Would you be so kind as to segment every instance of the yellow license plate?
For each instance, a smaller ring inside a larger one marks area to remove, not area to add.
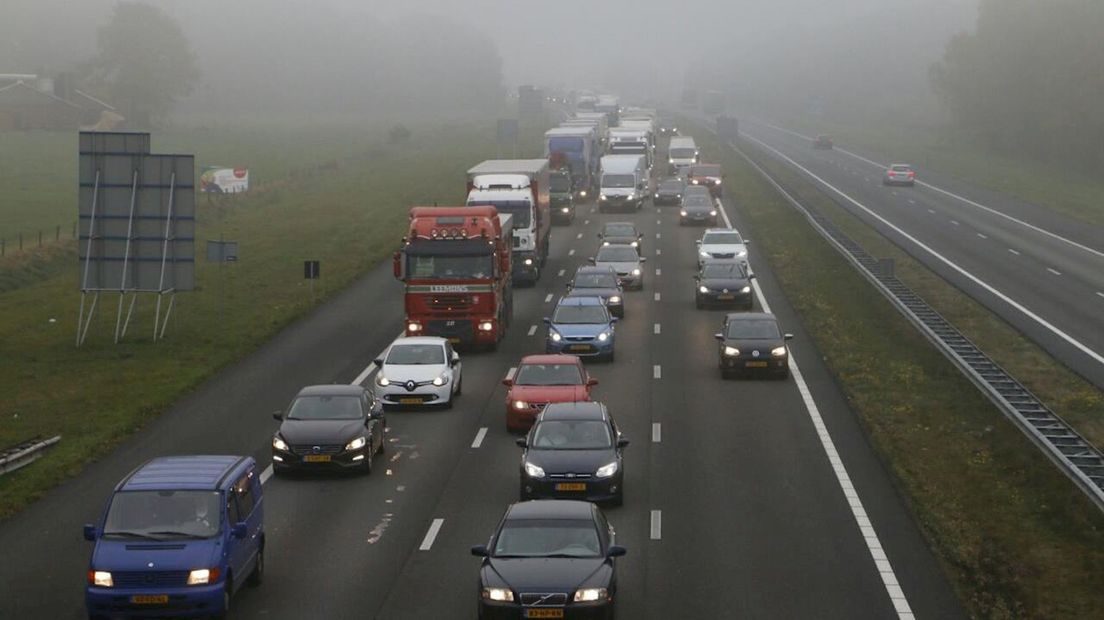
[[[590,345],[584,345],[571,345],[568,350],[577,351],[587,351],[591,349]]]
[[[453,344],[458,344],[462,341],[461,340],[460,338],[454,338],[448,338],[448,341]]]
[[[557,483],[554,488],[558,491],[586,491],[586,483]]]
[[[768,366],[768,362],[764,361],[750,361],[746,363],[746,367],[753,368],[764,368]]]
[[[564,618],[564,609],[539,608],[526,610],[526,618]]]
[[[420,404],[423,402],[421,398],[400,398],[399,401],[400,404]]]
[[[304,462],[312,463],[327,462],[331,462],[331,455],[318,455],[313,454],[309,455],[304,455]]]
[[[133,604],[145,605],[166,604],[169,602],[169,595],[134,595],[130,597],[130,602]]]

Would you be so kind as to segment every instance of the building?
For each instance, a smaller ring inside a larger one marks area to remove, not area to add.
[[[69,79],[64,77],[56,81],[51,78],[44,78],[31,74],[0,74],[0,131],[43,130],[72,130],[89,126],[104,130],[114,129],[123,120],[111,105],[77,89],[68,88]]]

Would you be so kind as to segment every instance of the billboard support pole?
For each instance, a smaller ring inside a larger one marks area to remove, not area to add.
[[[93,296],[93,299],[88,313],[86,317],[82,317],[83,329],[80,323],[78,325],[78,338],[77,347],[81,346],[87,336],[92,318],[100,297],[99,291],[96,291]],[[84,300],[86,293],[82,293],[82,308],[83,310]]]
[[[125,330],[122,326],[122,312],[124,301],[126,294],[126,282],[129,263],[131,243],[133,236],[134,210],[137,202],[138,184],[138,170],[134,170],[132,177],[132,190],[128,220],[127,237],[124,253],[122,271],[120,281],[120,294],[117,312],[117,316],[114,341],[117,345]],[[127,317],[129,319],[129,311]]]
[[[100,170],[97,168],[95,177],[88,234],[88,242],[86,246],[85,262],[81,288],[82,292],[77,327],[76,347],[81,347],[87,334],[87,327],[90,323],[99,296],[97,292],[89,311],[87,323],[84,316],[85,298],[87,294],[88,277],[92,254],[92,243],[95,236],[96,214],[100,175]]]
[[[139,295],[133,291],[130,295],[131,299],[125,319],[122,325],[121,331],[119,335],[119,339],[124,338],[131,319],[132,313]],[[123,297],[121,295],[120,302],[122,302]],[[125,293],[121,294],[125,297]]]
[[[161,329],[159,337],[163,339],[164,337],[175,302],[175,289],[172,289],[171,292],[169,302]]]
[[[166,260],[169,250],[170,232],[172,232],[173,212],[175,193],[175,185],[176,175],[174,170],[170,178],[169,196],[165,229],[163,237],[160,275],[159,278],[158,295],[156,304],[155,321],[153,328],[153,339],[156,343],[159,337],[159,328],[162,300],[165,293],[164,282],[165,284],[165,272]],[[166,314],[166,324],[168,320],[168,314]],[[172,239],[175,241],[175,234]]]

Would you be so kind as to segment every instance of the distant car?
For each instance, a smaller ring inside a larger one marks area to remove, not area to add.
[[[600,248],[596,256],[587,260],[595,266],[612,268],[617,274],[620,282],[624,288],[639,290],[643,288],[643,264],[647,259],[640,256],[636,249],[631,247],[610,245]]]
[[[682,199],[685,186],[685,182],[681,179],[677,177],[671,177],[660,182],[653,197],[653,204],[658,206],[663,205],[680,205]]]
[[[575,194],[573,183],[569,170],[564,169],[551,171],[549,185],[550,205],[552,216],[552,222],[557,224],[568,225],[574,221],[576,215]]]
[[[602,240],[602,245],[626,245],[636,248],[637,252],[641,252],[641,246],[643,245],[644,235],[636,230],[636,225],[631,222],[606,222],[602,227],[602,231],[598,233],[598,238]]]
[[[699,269],[705,261],[712,259],[737,259],[746,263],[748,254],[747,245],[750,244],[750,240],[743,239],[739,232],[730,228],[712,228],[706,230],[702,238],[697,242],[698,248],[698,263]]]
[[[718,221],[718,211],[712,199],[707,196],[686,196],[683,199],[680,209],[680,217],[679,221],[680,225],[695,224],[704,224],[710,226],[716,226]]]
[[[698,274],[694,277],[696,308],[701,309],[709,305],[733,305],[749,310],[753,309],[754,301],[751,280],[755,276],[747,272],[747,264],[741,260],[733,259],[709,259],[701,267]]]
[[[478,617],[482,619],[501,618],[614,618],[617,595],[617,576],[615,558],[625,556],[626,548],[616,545],[615,530],[595,503],[573,500],[533,500],[510,505],[487,544],[472,546],[471,553],[481,559],[478,588]]]
[[[550,403],[537,418],[527,437],[518,439],[517,444],[525,449],[520,468],[520,500],[539,498],[583,499],[598,502],[610,502],[617,507],[623,504],[624,468],[622,452],[629,442],[622,436],[604,404],[598,402]]]
[[[690,185],[685,187],[683,194],[683,199],[696,197],[700,197],[709,200],[712,204],[713,200],[713,197],[710,191],[707,187],[699,185]]]
[[[619,320],[611,315],[600,297],[594,297],[569,297],[561,298],[551,316],[543,320],[548,326],[546,345],[546,353],[567,353],[578,356],[603,358],[611,362],[615,359],[615,333],[614,324]],[[630,251],[635,251],[623,246],[611,246]]]
[[[438,405],[448,409],[452,408],[455,398],[462,393],[462,365],[460,357],[447,339],[438,337],[400,337],[391,344],[381,357],[373,361],[379,369],[375,381],[375,390],[384,406],[401,406]]]
[[[598,384],[598,380],[590,377],[578,356],[565,354],[553,355],[528,355],[522,359],[512,377],[502,380],[508,389],[506,397],[506,424],[508,432],[521,432],[529,429],[543,408],[550,403],[589,401],[591,396],[591,388]]]
[[[714,334],[719,343],[719,364],[723,379],[738,373],[759,372],[770,373],[781,379],[788,377],[788,348],[785,343],[792,338],[792,334],[783,334],[774,315],[765,313],[733,313],[726,316],[720,333]]]
[[[915,171],[907,164],[891,164],[886,170],[883,177],[883,185],[896,185],[913,186],[915,183]]]
[[[663,119],[659,123],[658,131],[660,136],[672,136],[679,135],[678,127],[670,120]]]
[[[722,185],[723,177],[720,164],[711,164],[703,163],[691,166],[688,174],[690,184],[695,185],[700,185],[708,187],[712,195],[716,197],[723,197],[723,191]]]
[[[171,614],[175,617],[224,617],[230,610],[231,597],[244,585],[259,586],[264,579],[266,538],[262,478],[253,458],[246,456],[192,455],[161,457],[150,460],[127,475],[115,488],[98,522],[84,525],[84,538],[95,543],[88,567],[85,594],[88,617],[94,619]]]
[[[572,279],[568,284],[567,297],[590,296],[599,296],[604,300],[611,314],[620,318],[624,318],[624,292],[616,273],[611,267],[580,266]]]
[[[832,150],[834,147],[833,139],[829,136],[824,134],[819,134],[813,139],[812,145],[814,149],[823,150]]]
[[[368,473],[372,472],[374,455],[383,451],[386,423],[380,402],[361,386],[333,384],[310,386],[302,389],[292,402],[286,414],[278,413],[272,415],[281,423],[271,442],[274,473],[278,474],[293,470],[337,470],[358,469]]]

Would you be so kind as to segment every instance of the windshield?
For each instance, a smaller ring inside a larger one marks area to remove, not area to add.
[[[551,191],[560,192],[566,192],[572,189],[571,177],[564,175],[556,175],[550,177],[549,187]]]
[[[588,450],[603,449],[612,447],[612,441],[609,427],[605,422],[592,420],[574,421],[553,420],[539,423],[534,431],[531,447],[539,449],[568,450]]]
[[[623,237],[637,237],[637,232],[632,224],[613,223],[609,224],[606,224],[603,232],[604,236]]]
[[[669,180],[661,183],[659,187],[660,191],[675,192],[683,191],[684,185],[681,181],[677,180]]]
[[[408,254],[407,275],[412,278],[443,279],[483,279],[490,278],[493,273],[493,255],[479,256],[424,256]]]
[[[582,378],[579,368],[573,364],[523,364],[518,369],[514,382],[517,385],[547,386],[560,385],[582,385]]]
[[[692,148],[673,148],[669,150],[669,158],[688,159],[692,159],[696,157],[697,153],[696,149]]]
[[[613,273],[587,273],[585,274],[577,274],[574,280],[573,288],[617,288],[617,278]]]
[[[696,195],[687,195],[689,196],[684,196],[682,206],[685,208],[709,208],[713,207],[712,199],[706,196]]]
[[[738,232],[725,232],[709,233],[704,236],[702,243],[704,245],[731,245],[744,243]]]
[[[740,265],[727,263],[719,264],[707,264],[703,267],[702,274],[702,278],[710,278],[717,279],[726,278],[730,279],[737,278],[744,278],[743,268]]]
[[[484,199],[475,198],[468,201],[467,206],[482,206],[486,205],[493,206],[500,212],[509,213],[513,215],[514,229],[529,228],[531,221],[532,204],[527,201]]]
[[[601,556],[601,544],[595,524],[591,521],[575,519],[513,519],[506,521],[498,535],[493,552],[494,557],[565,557],[592,558]]]
[[[720,166],[711,165],[709,166],[694,166],[691,170],[691,176],[702,176],[717,177],[721,176]]]
[[[597,305],[581,306],[569,305],[571,306],[559,306],[555,311],[551,322],[557,324],[604,324],[610,322],[604,306]]]
[[[639,256],[636,249],[629,246],[622,246],[613,245],[603,247],[599,252],[595,262],[638,262]]]
[[[729,323],[728,327],[727,338],[732,339],[761,340],[769,340],[780,339],[781,337],[776,321],[772,319],[739,319]]]
[[[582,137],[550,137],[548,140],[548,152],[581,152],[583,149],[583,143],[584,141]]]
[[[294,402],[286,419],[293,420],[350,420],[362,418],[363,414],[360,397],[352,395],[337,395],[333,396],[321,395],[299,396]]]
[[[403,365],[431,365],[444,363],[444,351],[442,346],[438,344],[405,344],[401,345],[393,345],[385,361],[386,364]]]
[[[178,490],[162,490],[158,491],[123,491],[115,493],[106,517],[103,534],[104,538],[149,538],[159,540],[178,538],[209,538],[216,535],[220,528],[220,494],[216,491]]]
[[[604,188],[635,188],[635,176],[626,174],[603,174],[601,186]]]

